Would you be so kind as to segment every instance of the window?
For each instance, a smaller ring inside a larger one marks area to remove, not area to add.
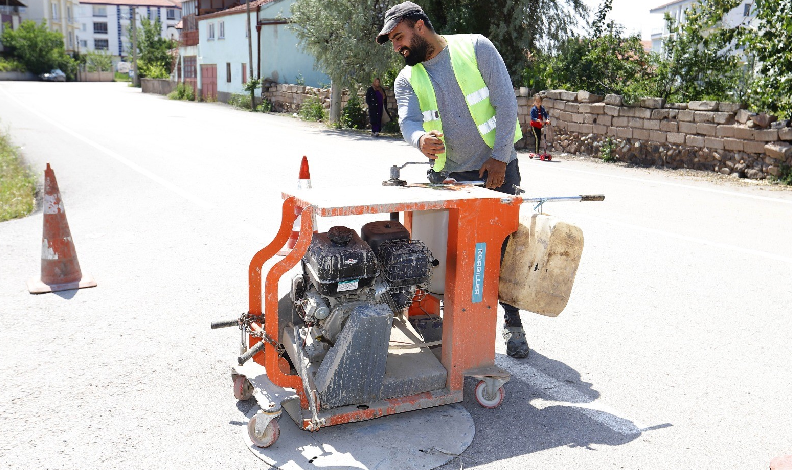
[[[84,49],[87,49],[87,40],[80,40],[79,43],[80,47]]]
[[[752,5],[751,3],[746,3],[744,6],[744,17],[746,17],[750,16],[750,13]]]
[[[220,21],[219,24],[219,32],[218,39],[224,39],[225,36],[224,21]]]
[[[157,9],[153,9],[149,10],[149,20],[153,22],[159,19],[159,8],[155,8]]]
[[[68,6],[67,9],[67,18],[70,23],[72,20],[72,11],[71,6]]]
[[[169,20],[176,20],[176,10],[171,8],[167,8],[169,9],[166,9],[166,19]]]
[[[119,13],[120,19],[127,20],[130,18],[130,8],[126,6],[120,6],[119,9]]]
[[[87,31],[87,24],[83,23],[82,24],[82,31],[85,32]]]
[[[241,76],[242,84],[246,84],[247,82],[247,72],[246,68],[247,64],[243,63],[241,65]]]
[[[108,50],[109,48],[109,43],[108,39],[94,39],[94,49],[97,50]]]
[[[107,34],[108,32],[108,23],[106,22],[95,22],[93,25],[93,30],[94,34]]]
[[[184,79],[197,79],[197,56],[184,56]]]
[[[96,17],[107,17],[107,7],[105,6],[97,5],[93,5],[93,16]]]
[[[71,49],[73,48],[74,42],[73,36],[73,32],[70,31],[69,33],[68,40],[68,48]]]
[[[232,64],[228,63],[226,65],[226,73],[227,83],[230,83],[231,81],[231,65]]]
[[[53,20],[58,20],[59,18],[59,13],[58,6],[56,3],[52,3],[51,6],[51,15]]]
[[[210,23],[208,26],[208,40],[214,40],[215,38],[215,27],[214,23]]]

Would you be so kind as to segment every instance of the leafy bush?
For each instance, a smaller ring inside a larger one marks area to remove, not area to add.
[[[368,123],[368,117],[366,111],[363,110],[360,99],[356,93],[353,93],[342,110],[341,116],[339,122],[340,126],[355,129],[364,129]]]
[[[382,133],[390,133],[397,134],[402,133],[398,122],[398,118],[394,117],[395,118],[386,123],[382,127]]]
[[[256,111],[259,112],[267,113],[271,111],[272,109],[272,102],[265,98],[263,98],[262,103],[256,106]]]
[[[787,164],[783,163],[780,166],[780,173],[778,177],[774,178],[774,180],[782,184],[788,185],[792,186],[792,166]]]
[[[112,57],[109,53],[101,51],[89,51],[84,55],[86,71],[89,72],[102,72],[111,71],[113,67],[112,61]]]
[[[131,82],[131,79],[128,73],[115,72],[114,77],[114,81],[119,82]]]
[[[614,151],[615,147],[611,138],[607,138],[600,150],[600,156],[604,162],[611,163],[617,161],[617,157]]]
[[[228,104],[238,109],[251,110],[251,99],[249,95],[245,94],[238,94],[234,93],[236,94],[232,94],[228,101]]]
[[[304,100],[299,110],[298,115],[303,121],[310,121],[321,122],[327,120],[327,114],[320,99],[314,95]]]
[[[0,72],[7,72],[12,71],[25,72],[26,70],[25,66],[19,60],[12,58],[6,58],[0,57]]]
[[[138,65],[140,72],[140,76],[145,78],[158,79],[170,79],[170,74],[163,64],[155,63],[139,62]]]
[[[176,100],[195,101],[195,94],[193,89],[190,85],[183,83],[178,83],[176,89],[167,95],[169,99]]]

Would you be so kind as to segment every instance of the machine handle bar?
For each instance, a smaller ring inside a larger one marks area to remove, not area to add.
[[[245,353],[238,357],[238,361],[239,365],[242,365],[259,352],[262,351],[267,343],[266,341],[261,341],[246,351]]]
[[[216,321],[211,323],[211,329],[215,329],[239,326],[239,319],[237,318],[235,319]]]
[[[549,197],[523,198],[523,202],[529,202],[538,203],[566,201],[579,201],[583,202],[594,201],[605,201],[605,195],[599,195],[587,195],[571,196]]]

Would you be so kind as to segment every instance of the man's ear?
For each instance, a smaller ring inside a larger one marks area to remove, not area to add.
[[[414,29],[419,32],[422,32],[425,22],[421,19],[418,19],[414,25]]]

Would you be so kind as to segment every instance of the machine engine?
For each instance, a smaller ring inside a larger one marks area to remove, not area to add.
[[[410,239],[409,233],[399,221],[377,221],[362,226],[362,238],[351,228],[340,226],[332,227],[327,233],[315,233],[310,246],[302,261],[302,273],[293,278],[291,292],[294,309],[304,322],[299,334],[303,341],[302,352],[313,364],[320,362],[337,340],[352,312],[362,307],[385,306],[390,313],[389,322],[411,304],[417,289],[427,287],[436,261],[424,243]]]

